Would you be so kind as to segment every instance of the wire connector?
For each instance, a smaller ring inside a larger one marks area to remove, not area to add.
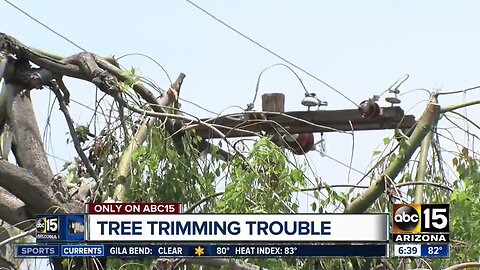
[[[323,101],[316,97],[316,94],[312,92],[308,93],[305,93],[305,97],[302,99],[301,104],[307,107],[308,107],[308,111],[310,111],[310,108],[317,105],[319,110],[320,106],[328,106],[328,102],[327,101]]]

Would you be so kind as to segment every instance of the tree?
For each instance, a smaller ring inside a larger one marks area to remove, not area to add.
[[[175,201],[184,204],[187,212],[296,213],[299,207],[294,195],[300,191],[310,192],[317,201],[311,205],[314,212],[341,211],[348,213],[359,213],[367,211],[387,211],[396,196],[404,196],[399,189],[407,186],[406,196],[420,202],[426,199],[431,202],[451,202],[455,213],[453,220],[456,259],[451,258],[449,264],[474,260],[478,250],[478,225],[465,218],[470,215],[478,215],[478,161],[464,152],[454,163],[461,176],[452,189],[443,173],[438,141],[432,140],[440,116],[459,108],[476,104],[480,101],[446,107],[437,104],[437,93],[413,128],[405,134],[398,130],[397,140],[385,140],[386,145],[397,145],[388,153],[380,157],[370,173],[380,170],[378,176],[362,193],[354,186],[347,192],[335,192],[335,187],[308,175],[309,163],[297,164],[289,157],[288,152],[276,145],[269,136],[258,134],[259,138],[252,143],[243,139],[235,140],[227,139],[212,122],[204,122],[180,109],[179,94],[185,75],[181,73],[175,82],[157,98],[151,90],[156,88],[154,83],[138,76],[134,70],[121,70],[116,59],[84,52],[68,57],[62,57],[30,48],[6,34],[0,34],[0,74],[5,83],[0,96],[0,118],[2,137],[0,168],[1,204],[0,217],[28,235],[33,225],[30,221],[36,213],[79,212],[84,202],[95,201]],[[253,260],[248,261],[219,259],[199,260],[195,259],[167,260],[158,259],[139,262],[76,260],[53,260],[54,269],[69,267],[94,269],[102,265],[114,268],[127,263],[133,269],[138,269],[138,263],[152,269],[170,269],[187,263],[194,269],[201,265],[242,269],[278,268],[287,269],[330,269],[334,268],[351,269],[390,268],[394,265],[405,265],[403,261],[379,259]],[[29,95],[31,89],[49,88],[55,95],[70,132],[70,138],[78,154],[78,158],[65,166],[66,175],[54,175],[49,165]],[[106,124],[99,133],[87,125],[75,125],[69,113],[70,92],[62,80],[64,76],[90,81],[111,100],[112,107],[106,110]],[[197,135],[195,126],[207,126],[223,139],[214,144]],[[411,158],[421,145],[422,154],[418,166],[412,165]],[[438,160],[428,163],[426,157],[431,144]],[[15,165],[7,160],[10,150],[15,158]],[[417,168],[417,181],[412,181],[412,168]],[[216,185],[223,180],[223,187],[220,192]],[[5,264],[12,267],[12,262],[4,257]],[[441,188],[449,190],[451,194],[439,192]],[[440,262],[426,262],[440,267]],[[473,209],[468,213],[459,209]],[[18,238],[9,238],[4,244]],[[326,196],[320,195],[323,190],[327,192]]]

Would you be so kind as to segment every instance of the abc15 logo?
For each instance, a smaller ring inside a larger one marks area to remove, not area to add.
[[[449,204],[393,204],[393,213],[392,232],[397,233],[410,232],[414,233],[419,232],[449,232]]]
[[[59,218],[57,217],[41,217],[43,218],[38,218],[36,222],[36,229],[37,233],[58,233],[59,229]]]

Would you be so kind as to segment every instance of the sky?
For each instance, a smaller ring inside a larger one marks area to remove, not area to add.
[[[241,32],[328,83],[357,103],[382,92],[398,79],[409,73],[410,77],[401,87],[401,106],[409,114],[420,116],[429,97],[425,91],[406,92],[418,88],[444,91],[455,90],[480,85],[480,34],[478,30],[480,2],[476,1],[285,1],[281,0],[207,1],[195,0],[196,3]],[[200,11],[186,1],[50,1],[14,0],[15,4],[34,17],[89,51],[99,54],[120,56],[129,53],[144,53],[159,62],[174,80],[180,72],[187,74],[181,92],[181,97],[216,112],[240,112],[239,106],[244,109],[252,100],[258,75],[265,67],[282,61],[227,28]],[[2,0],[0,4],[0,31],[15,37],[27,45],[64,55],[78,54],[79,49],[19,12]],[[307,109],[299,103],[303,97],[303,90],[297,79],[286,68],[276,67],[264,73],[258,93],[281,92],[286,95],[286,111],[299,111]],[[63,116],[55,105],[51,119],[51,143],[48,148],[54,171],[61,170],[63,159],[70,160],[76,155],[72,145],[65,146],[67,128]],[[392,131],[360,131],[355,133],[355,144],[352,167],[361,171],[368,170],[372,153],[384,138],[392,135]],[[306,156],[323,180],[329,183],[356,183],[361,175],[351,171],[350,178],[346,167],[313,151]],[[354,109],[354,104],[304,73],[298,71],[308,90],[329,103],[325,109]],[[348,164],[352,153],[352,136],[335,133],[324,134],[328,155]],[[141,74],[151,78],[163,88],[168,87],[169,82],[162,70],[148,59],[136,55],[122,59],[123,66],[139,68]],[[74,100],[93,107],[95,99],[95,90],[91,84],[70,79],[67,83]],[[51,95],[47,90],[34,90],[33,99],[40,128],[43,132],[49,111],[48,106]],[[440,97],[439,104],[446,105],[480,98],[479,92],[472,91],[462,95]],[[71,113],[77,124],[87,123],[93,111],[72,102]],[[211,117],[212,114],[184,102],[181,109],[201,117]],[[479,105],[458,112],[465,113],[475,122],[480,122]],[[467,145],[465,136],[457,130],[450,130],[457,142]],[[456,150],[455,145],[443,138],[441,142],[444,148]],[[440,120],[440,127],[452,127],[448,121]],[[255,104],[255,109],[261,110],[260,97]],[[383,98],[378,102],[383,106],[389,106]],[[472,132],[479,133],[473,126],[468,127]],[[469,147],[478,152],[478,144]]]
[[[196,3],[241,32],[331,85],[357,103],[382,92],[398,79],[407,74],[411,76],[400,88],[401,93],[418,88],[444,91],[461,89],[479,85],[480,35],[476,28],[480,21],[476,13],[480,6],[477,1],[464,1],[457,3],[442,1],[246,1],[200,1]],[[102,55],[114,55],[118,57],[130,53],[143,53],[153,58],[163,66],[173,81],[181,71],[187,75],[181,90],[181,97],[215,112],[238,112],[252,101],[258,75],[265,67],[282,61],[209,17],[186,1],[50,1],[48,7],[42,1],[17,1],[13,2],[26,12],[86,50]],[[1,31],[13,36],[27,45],[63,55],[78,54],[79,49],[0,0]],[[264,72],[258,93],[281,92],[286,95],[286,111],[299,111],[307,109],[300,104],[304,91],[295,76],[284,67],[276,67]],[[51,117],[50,142],[47,147],[55,171],[61,170],[64,160],[71,160],[76,154],[72,145],[65,145],[67,128],[63,116],[55,105]],[[369,168],[371,154],[386,136],[392,136],[392,131],[360,131],[355,133],[355,145],[352,167],[364,172]],[[348,168],[328,158],[322,158],[318,152],[306,154],[319,175],[328,183],[356,182],[362,175],[352,172],[348,180]],[[311,77],[297,70],[307,89],[329,104],[325,109],[353,109],[355,105]],[[123,66],[136,68],[163,88],[167,88],[170,83],[161,69],[148,59],[140,56],[131,56],[122,59]],[[352,136],[338,133],[324,134],[328,155],[348,164],[352,153]],[[67,83],[74,101],[93,107],[95,99],[95,89],[90,83],[70,79]],[[429,95],[423,91],[413,91],[401,96],[401,106],[408,113],[420,117]],[[48,90],[34,90],[32,94],[40,129],[44,130],[52,97]],[[88,108],[72,103],[70,110],[76,124],[87,124],[93,112]],[[479,98],[473,90],[465,95],[442,97],[439,101],[443,105]],[[201,117],[212,117],[211,113],[184,102],[181,109]],[[478,108],[470,107],[467,114],[478,122]],[[459,142],[466,143],[462,133],[454,134]],[[255,110],[261,110],[261,102],[259,97],[255,105]],[[378,103],[382,106],[389,106],[382,97]]]

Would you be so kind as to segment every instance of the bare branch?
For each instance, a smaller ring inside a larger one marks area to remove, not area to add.
[[[61,60],[65,59],[65,56],[63,56],[49,52],[45,50],[37,48],[31,48],[32,50],[33,51],[53,59],[61,61]],[[103,56],[102,59],[112,64],[117,67],[121,67],[120,66],[117,60],[112,56]]]
[[[16,153],[23,167],[35,176],[37,180],[44,184],[44,188],[49,189],[53,175],[46,154],[44,150],[42,141],[32,104],[24,89],[18,85],[6,84],[7,106],[7,113],[12,125],[14,136],[14,140],[16,143]]]
[[[395,179],[405,165],[418,147],[423,139],[437,121],[440,107],[438,104],[430,103],[417,123],[416,127],[409,138],[403,142],[406,143],[405,147],[400,147],[399,153],[391,163],[387,167],[380,177],[376,180],[372,182],[370,187],[363,192],[360,196],[353,200],[351,204],[345,209],[344,213],[362,213],[367,209],[379,198],[386,188],[386,179]]]
[[[78,155],[82,161],[91,177],[93,177],[98,183],[98,179],[99,179],[97,174],[93,168],[89,160],[83,151],[81,147],[80,142],[71,117],[66,104],[65,100],[58,87],[58,85],[54,85],[51,89],[55,94],[58,100],[59,105],[62,112],[63,113],[72,138],[73,143]]]
[[[480,104],[480,99],[476,99],[478,100],[474,100],[463,103],[452,105],[446,106],[442,106],[440,110],[440,113],[450,112],[451,111],[462,108],[478,104]]]
[[[2,126],[2,122],[0,118],[0,150],[1,148],[0,158],[7,160],[11,149],[12,147],[13,137],[13,133],[11,124],[7,121],[5,121]]]
[[[79,79],[88,80],[88,77],[84,74],[83,74],[78,66],[71,64],[65,63],[61,61],[53,59],[49,57],[38,53],[32,50],[26,46],[16,39],[4,33],[0,33],[0,49],[17,55],[18,58],[25,58],[39,66],[49,70],[53,73],[65,75]]]
[[[189,213],[193,212],[194,209],[203,203],[209,200],[209,199],[214,198],[220,196],[224,194],[224,192],[219,192],[208,195],[197,202],[195,203],[184,212],[185,213]]]
[[[24,202],[31,209],[37,213],[45,213],[57,211],[63,212],[66,210],[82,212],[80,204],[72,208],[73,204],[68,209],[62,210],[64,206],[54,198],[50,190],[45,187],[37,178],[24,169],[14,165],[4,160],[0,160],[0,185]]]
[[[2,78],[8,62],[8,59],[6,53],[2,51],[0,51],[0,82]]]
[[[1,242],[0,243],[0,247],[1,247],[18,239],[20,239],[27,236],[32,235],[36,232],[36,228],[34,228],[27,231],[21,233],[12,237]]]
[[[473,268],[480,267],[480,262],[465,262],[467,263],[462,263],[445,268],[444,270],[458,270],[462,269]]]
[[[439,183],[431,182],[419,182],[416,181],[412,182],[400,183],[395,185],[397,188],[400,187],[414,185],[423,185],[432,186],[444,189],[450,192],[453,192],[453,189],[445,185]]]
[[[448,95],[452,94],[465,93],[469,91],[479,89],[480,87],[480,86],[473,86],[475,87],[470,87],[465,89],[459,90],[450,91],[444,92],[438,92],[433,95],[435,97],[437,97],[441,95]]]
[[[450,111],[450,113],[452,113],[462,118],[471,124],[475,127],[480,130],[480,125],[477,124],[473,121],[464,115],[459,113],[455,111]]]
[[[23,202],[9,192],[3,188],[0,188],[0,218],[8,223],[13,225],[22,230],[31,228],[32,223],[29,219],[31,215]],[[13,181],[12,179],[8,179],[8,181]]]

